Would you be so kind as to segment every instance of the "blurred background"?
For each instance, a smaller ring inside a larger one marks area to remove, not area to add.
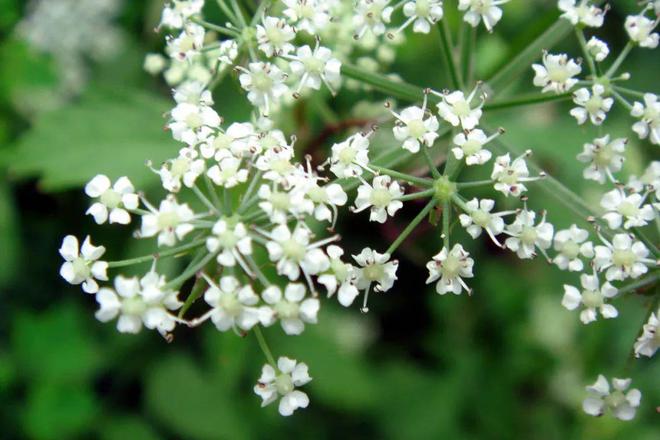
[[[180,327],[169,345],[155,331],[126,336],[94,319],[95,299],[59,279],[59,248],[63,235],[92,236],[95,244],[104,244],[114,260],[151,252],[151,243],[136,243],[125,228],[100,228],[84,213],[89,203],[80,188],[100,171],[113,179],[127,174],[137,186],[160,195],[158,178],[143,165],[147,159],[157,163],[176,154],[178,147],[163,130],[163,114],[171,108],[170,85],[142,70],[145,54],[162,50],[164,37],[156,32],[162,0],[46,0],[38,2],[0,0],[0,371],[0,438],[50,439],[89,438],[124,439],[376,438],[391,439],[657,439],[660,434],[660,365],[651,358],[629,362],[629,352],[645,317],[644,302],[634,294],[615,301],[621,317],[584,326],[560,305],[563,283],[577,284],[577,276],[564,274],[539,259],[525,263],[483,241],[472,241],[457,227],[452,241],[461,241],[475,257],[474,296],[439,296],[425,283],[424,263],[441,248],[438,228],[422,227],[398,249],[400,281],[391,291],[371,298],[369,315],[325,301],[318,326],[309,326],[301,337],[283,337],[278,327],[265,330],[274,352],[307,362],[314,380],[304,389],[311,397],[311,407],[284,420],[273,406],[263,409],[251,389],[265,360],[251,335],[243,340],[232,333],[221,334],[209,325],[193,331]],[[601,188],[581,179],[582,166],[574,157],[597,134],[593,127],[578,127],[568,114],[569,104],[549,104],[488,114],[488,124],[507,127],[506,140],[521,150],[533,148],[537,163],[589,200],[598,200]],[[514,1],[504,7],[504,18],[493,35],[480,34],[477,73],[484,80],[558,17],[554,1]],[[593,383],[598,374],[633,377],[633,385],[643,391],[642,405],[633,423],[586,416],[581,409],[585,385]],[[390,69],[412,83],[441,89],[448,84],[438,54],[437,33],[411,36]],[[366,216],[346,215],[338,226],[346,248],[353,253],[366,245],[383,250],[421,207],[409,202],[396,219],[383,226],[367,223]],[[297,126],[298,145],[318,157],[346,132],[334,132],[321,145],[316,140],[329,129],[311,102],[297,102],[280,122],[290,135]],[[382,111],[382,94],[346,90],[327,104],[341,121]],[[658,93],[658,53],[635,50],[625,66],[633,75],[630,88]],[[615,55],[625,43],[624,14],[639,10],[636,0],[617,0],[599,37],[606,39]],[[250,109],[232,76],[216,92],[216,108],[229,122],[246,118]],[[578,221],[555,200],[531,190],[530,207],[549,210],[549,220],[560,229]],[[628,173],[641,173],[654,150],[632,138],[626,164]],[[630,119],[618,110],[609,115],[605,128],[615,137],[632,136]],[[531,90],[531,72],[510,85],[510,94]],[[557,48],[579,56],[572,37]],[[382,129],[378,144],[394,145],[390,130]],[[447,18],[457,30],[460,17],[447,5]],[[207,14],[212,21],[223,19],[211,4]],[[465,179],[480,179],[480,173],[465,173]]]

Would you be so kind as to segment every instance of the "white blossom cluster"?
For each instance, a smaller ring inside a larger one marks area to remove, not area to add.
[[[334,95],[356,78],[342,71],[342,65],[368,65],[358,52],[371,47],[374,53],[409,30],[425,34],[444,17],[442,0],[414,0],[395,3],[385,0],[330,1],[310,0],[262,1],[254,16],[248,18],[235,0],[217,2],[229,22],[219,25],[203,20],[204,0],[172,0],[163,10],[160,28],[167,31],[166,56],[150,54],[144,68],[154,74],[161,72],[172,87],[175,104],[167,116],[166,127],[181,147],[177,155],[151,169],[159,176],[165,195],[153,204],[124,176],[114,180],[99,174],[84,189],[92,200],[87,212],[95,222],[128,225],[137,220],[136,238],[155,240],[158,250],[152,255],[117,261],[104,261],[105,248],[67,235],[62,245],[62,278],[96,297],[99,321],[115,321],[119,332],[136,333],[145,327],[170,338],[177,325],[198,326],[209,320],[219,331],[254,332],[268,361],[254,389],[266,405],[279,399],[279,413],[285,416],[309,405],[308,395],[297,389],[311,381],[306,364],[283,356],[275,362],[260,329],[273,326],[290,335],[299,335],[318,321],[321,291],[347,308],[362,294],[360,311],[367,313],[370,292],[388,292],[397,280],[398,261],[392,255],[426,217],[441,216],[443,247],[427,262],[427,284],[433,283],[438,294],[473,294],[467,280],[474,277],[475,262],[464,244],[450,241],[450,220],[456,210],[457,223],[474,239],[485,234],[495,245],[525,260],[541,256],[559,269],[579,275],[580,285],[565,285],[562,303],[569,310],[579,309],[582,323],[619,315],[612,301],[627,291],[619,283],[656,272],[658,253],[640,231],[657,221],[660,204],[660,162],[653,162],[641,177],[630,176],[627,185],[617,179],[626,156],[626,139],[603,134],[586,145],[577,159],[587,164],[583,177],[609,187],[603,192],[600,215],[557,231],[546,212],[527,207],[528,186],[548,176],[528,165],[530,154],[493,154],[505,130],[491,128],[484,122],[488,99],[483,83],[468,80],[443,91],[420,89],[418,102],[399,108],[387,101],[385,124],[391,123],[396,153],[426,161],[424,172],[413,175],[379,165],[372,148],[376,126],[349,134],[330,146],[328,158],[314,168],[310,157],[296,158],[296,138],[278,128],[277,118],[294,101],[327,90]],[[559,0],[562,17],[577,27],[590,75],[580,80],[585,64],[561,54],[543,53],[542,64],[534,64],[534,84],[546,92],[572,97],[577,106],[569,112],[580,123],[602,126],[615,100],[628,107],[635,120],[632,131],[657,145],[659,109],[656,95],[632,92],[645,100],[631,104],[621,95],[630,92],[617,85],[631,76],[617,73],[627,53],[635,46],[652,49],[658,42],[648,7],[625,21],[630,43],[607,70],[602,64],[609,52],[607,44],[595,37],[585,42],[582,29],[601,27],[607,12],[585,1]],[[425,206],[389,247],[382,252],[366,247],[351,255],[332,233],[343,206],[355,213],[368,212],[369,222],[385,223],[407,203],[426,199]],[[630,420],[640,403],[641,393],[627,390],[630,380],[613,379],[613,392],[601,375],[583,409],[596,416],[608,409],[619,419]],[[226,77],[235,77],[253,110],[249,121],[226,121],[216,110],[212,89]],[[476,27],[482,22],[489,33],[502,17],[502,0],[460,0],[457,4],[467,26]],[[657,314],[652,314],[634,347],[636,355],[653,356],[658,347]],[[190,263],[172,280],[157,272],[159,259],[187,254]],[[462,167],[487,167],[490,179],[474,182],[459,180]],[[107,273],[129,265],[151,263],[151,269],[140,278]],[[185,315],[198,296],[206,303],[207,311],[191,319]],[[465,189],[481,187],[491,191],[482,197],[465,197]],[[516,209],[498,207],[498,199],[521,201]],[[273,270],[267,272],[254,257],[265,254]],[[443,169],[437,167],[441,143],[447,146]],[[358,190],[349,204],[350,185]]]

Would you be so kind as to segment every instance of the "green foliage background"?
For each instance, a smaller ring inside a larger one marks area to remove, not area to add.
[[[460,236],[477,260],[474,297],[439,297],[425,282],[424,262],[440,248],[439,230],[424,230],[400,247],[401,281],[392,291],[373,298],[369,315],[325,301],[318,326],[310,326],[301,337],[283,337],[276,327],[265,332],[276,352],[306,361],[315,380],[306,387],[313,404],[290,419],[282,419],[273,407],[262,409],[251,390],[263,361],[254,339],[219,333],[209,326],[193,331],[178,329],[173,343],[168,345],[155,333],[126,336],[94,320],[95,299],[60,280],[58,247],[64,234],[91,235],[116,259],[149,252],[148,244],[134,243],[126,229],[97,227],[84,213],[87,203],[80,188],[91,176],[103,172],[115,178],[125,174],[149,193],[159,186],[155,175],[143,165],[147,159],[157,163],[177,153],[177,146],[162,129],[162,114],[171,107],[168,87],[140,70],[145,52],[162,49],[162,38],[151,31],[158,20],[160,1],[127,1],[118,22],[127,37],[119,58],[92,66],[91,80],[81,96],[46,111],[59,78],[51,59],[27,46],[12,33],[26,6],[19,0],[1,0],[0,5],[0,325],[0,438],[66,439],[71,438],[132,439],[184,438],[189,439],[307,438],[462,439],[658,439],[660,396],[660,365],[648,359],[628,363],[629,350],[645,315],[642,301],[632,296],[617,301],[621,318],[582,326],[576,315],[560,307],[563,282],[578,282],[541,261],[524,263],[481,242]],[[507,127],[506,140],[522,149],[533,148],[537,163],[589,200],[597,200],[599,187],[583,182],[575,154],[596,134],[592,127],[578,128],[563,105],[545,105],[493,113],[487,123]],[[558,16],[553,1],[513,1],[505,7],[505,18],[493,35],[481,35],[478,48],[478,76],[486,78]],[[584,385],[593,382],[598,374],[631,376],[644,394],[637,420],[629,423],[583,415],[580,407]],[[448,83],[438,56],[437,33],[412,37],[392,69],[413,84],[443,87]],[[368,243],[379,249],[419,209],[412,204],[392,224],[377,230],[362,217],[348,216],[338,227],[350,252]],[[657,92],[658,57],[656,52],[636,51],[627,64],[635,89]],[[284,124],[288,127],[301,126],[299,144],[304,145],[324,128],[314,102],[297,104]],[[218,111],[229,121],[245,117],[247,108],[235,81],[229,80],[216,97]],[[622,14],[636,10],[636,1],[615,1],[603,34],[617,52],[623,41]],[[567,210],[533,190],[531,207],[548,209],[551,221],[561,228],[575,221]],[[651,146],[632,141],[626,169],[638,174],[651,155]],[[630,135],[628,118],[620,112],[608,118],[607,129],[615,136]],[[357,97],[347,92],[330,104],[341,117],[348,117]],[[530,89],[531,74],[509,84],[512,94]],[[459,23],[449,0],[446,19]],[[560,46],[577,55],[572,39]],[[394,145],[385,132],[378,144]],[[375,101],[383,97],[372,91],[365,96]]]

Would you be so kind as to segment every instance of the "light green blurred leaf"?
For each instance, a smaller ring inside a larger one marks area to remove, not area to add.
[[[159,437],[149,424],[141,418],[129,416],[115,416],[108,419],[107,423],[103,424],[100,430],[101,439],[106,440],[157,440]]]
[[[248,426],[242,422],[236,408],[238,400],[228,387],[223,386],[218,378],[200,369],[190,357],[183,355],[171,355],[159,361],[146,379],[146,401],[147,409],[163,424],[183,438],[196,439],[239,439],[248,437]]]
[[[57,307],[43,313],[23,312],[17,315],[14,321],[12,331],[12,344],[20,374],[32,383],[38,380],[50,383],[64,383],[77,386],[86,383],[103,363],[103,355],[88,332],[84,320],[87,313],[71,303],[60,303]]]
[[[20,177],[40,176],[40,184],[45,191],[56,191],[82,185],[98,173],[104,173],[114,179],[127,174],[137,187],[155,181],[156,177],[145,165],[145,161],[150,160],[157,164],[177,152],[176,148],[168,133],[163,132],[164,121],[161,116],[171,105],[164,99],[152,94],[128,89],[120,90],[94,87],[77,103],[42,116],[36,122],[32,130],[28,131],[18,142],[9,164],[11,172]]]
[[[91,390],[87,388],[51,382],[32,387],[28,395],[22,421],[29,438],[38,439],[50,439],[81,438],[81,434],[91,431],[96,417],[99,411],[98,404]]]

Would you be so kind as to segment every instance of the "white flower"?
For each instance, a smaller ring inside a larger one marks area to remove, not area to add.
[[[337,207],[346,205],[348,197],[340,185],[336,183],[332,183],[322,186],[318,184],[318,178],[311,177],[302,181],[294,190],[295,193],[299,193],[313,203],[313,214],[315,219],[319,221],[330,221],[333,228],[338,215]]]
[[[599,245],[594,248],[595,253],[594,264],[595,268],[600,271],[606,271],[606,278],[608,281],[617,280],[623,280],[629,277],[633,278],[637,278],[644,274],[648,271],[646,264],[651,264],[655,266],[656,262],[648,258],[649,251],[644,244],[639,241],[633,241],[632,237],[626,234],[616,234],[613,238],[611,243],[600,237],[605,245],[603,246]]]
[[[461,224],[472,238],[475,239],[485,230],[488,235],[497,246],[503,247],[501,243],[497,240],[496,236],[502,233],[504,229],[504,223],[502,216],[510,214],[516,211],[510,211],[495,213],[491,213],[496,203],[490,199],[485,199],[479,200],[475,198],[465,203],[468,209],[467,213],[460,214],[459,219]]]
[[[653,31],[658,23],[658,19],[652,20],[641,14],[639,15],[627,16],[624,26],[631,41],[635,42],[641,47],[654,49],[658,46],[660,38],[659,34]]]
[[[329,266],[328,258],[320,247],[335,238],[324,240],[310,244],[311,232],[303,222],[296,224],[294,231],[290,231],[286,224],[276,226],[270,233],[263,233],[269,240],[266,245],[270,260],[275,262],[278,274],[287,276],[292,281],[299,278],[301,268],[306,278],[326,270]]]
[[[641,119],[631,127],[638,135],[642,139],[649,138],[650,142],[660,146],[660,103],[656,94],[646,93],[644,96],[644,104],[638,102],[634,102],[631,112],[631,116]]]
[[[304,385],[312,380],[308,373],[308,369],[307,365],[285,357],[279,357],[277,364],[277,372],[273,366],[267,364],[263,366],[261,375],[257,383],[254,388],[254,392],[262,398],[262,407],[266,406],[281,397],[279,405],[279,413],[283,416],[290,416],[297,408],[306,408],[309,404],[309,397],[304,393],[294,388]]]
[[[90,197],[99,199],[91,205],[85,214],[91,214],[97,224],[104,224],[108,219],[110,223],[128,224],[131,220],[128,210],[132,210],[137,209],[139,201],[138,197],[130,180],[126,177],[120,177],[112,186],[110,180],[107,176],[99,174],[86,184],[85,189],[85,193]]]
[[[353,17],[353,24],[356,30],[355,35],[356,39],[363,37],[367,30],[371,30],[374,36],[378,36],[384,34],[386,30],[386,24],[390,23],[393,8],[387,5],[391,0],[357,0]]]
[[[216,72],[220,73],[233,64],[238,55],[238,45],[237,41],[233,39],[229,39],[221,42],[219,47],[216,52],[212,52],[217,56],[218,63],[215,67]]]
[[[258,48],[265,53],[268,57],[285,55],[294,50],[294,46],[289,42],[295,38],[295,29],[286,23],[284,19],[275,17],[263,17],[262,24],[256,25],[256,36],[258,44]]]
[[[231,188],[239,184],[247,181],[249,171],[245,168],[241,168],[241,159],[231,156],[219,160],[218,164],[209,168],[207,175],[216,185],[226,188]]]
[[[376,283],[374,290],[384,292],[390,289],[397,278],[396,273],[398,266],[398,260],[389,261],[391,256],[387,253],[381,254],[369,248],[365,248],[357,255],[352,256],[359,266],[356,270],[356,287],[361,290],[368,289],[372,283]]]
[[[511,161],[509,153],[496,158],[491,176],[491,179],[495,180],[494,189],[502,193],[506,196],[510,195],[517,197],[528,189],[523,183],[536,180],[538,178],[529,177],[529,172],[524,158],[530,153],[520,156]]]
[[[483,148],[487,143],[498,137],[501,132],[499,131],[489,137],[480,129],[474,129],[469,131],[459,133],[454,137],[453,142],[458,146],[451,149],[456,158],[460,160],[464,158],[467,165],[483,165],[492,157],[492,153],[488,150]]]
[[[578,81],[574,76],[581,73],[581,66],[573,60],[568,58],[567,54],[561,54],[555,55],[544,52],[542,60],[543,65],[537,64],[531,65],[535,72],[535,76],[533,80],[533,84],[538,87],[543,87],[542,92],[547,92],[552,91],[558,94],[563,93],[571,89]]]
[[[593,180],[603,184],[608,176],[611,181],[616,181],[612,173],[620,171],[623,165],[625,148],[628,139],[622,138],[615,139],[611,141],[609,134],[602,137],[594,139],[593,143],[585,143],[583,151],[576,157],[581,162],[589,164],[582,173],[585,179]]]
[[[204,5],[204,0],[173,0],[167,3],[163,10],[160,25],[175,29],[181,29],[190,17],[200,13]]]
[[[325,286],[329,297],[332,297],[337,291],[337,297],[339,302],[342,306],[347,307],[351,305],[359,292],[355,284],[356,271],[354,266],[341,260],[341,257],[344,253],[343,249],[335,245],[331,245],[327,247],[326,251],[330,261],[330,266],[327,272],[320,274],[317,280],[321,284]]]
[[[322,82],[334,95],[339,86],[341,79],[340,71],[341,69],[341,62],[335,57],[330,49],[318,45],[318,42],[313,51],[310,46],[306,45],[298,48],[295,56],[286,56],[285,58],[291,60],[290,67],[292,73],[300,77],[298,85],[294,96],[296,96],[306,87],[316,90],[320,90]]]
[[[449,292],[459,295],[464,288],[470,295],[471,289],[464,283],[463,278],[472,278],[474,261],[460,244],[456,244],[450,251],[445,247],[426,264],[429,274],[425,284],[429,284],[437,280],[436,287],[436,292],[442,295]]]
[[[603,41],[595,37],[591,37],[587,44],[587,48],[588,52],[592,55],[597,62],[602,62],[609,54],[609,48],[607,44]]]
[[[192,148],[182,148],[177,158],[166,162],[157,173],[160,175],[163,187],[170,192],[180,192],[182,181],[185,186],[190,188],[194,185],[196,180],[203,172],[205,168],[205,163],[203,159],[199,158],[197,151]]]
[[[458,9],[461,11],[467,11],[464,15],[464,21],[468,23],[473,27],[477,27],[483,19],[484,25],[489,32],[492,32],[493,27],[498,23],[502,16],[502,10],[498,6],[508,2],[510,0],[459,0]]]
[[[522,259],[528,259],[536,257],[536,247],[546,256],[544,251],[551,246],[553,237],[554,230],[553,225],[545,222],[545,211],[539,224],[535,225],[535,212],[524,209],[518,213],[513,223],[507,226],[504,232],[509,236],[505,241],[505,245],[511,250],[517,253],[518,257]]]
[[[366,181],[358,187],[358,193],[355,202],[355,207],[353,211],[357,213],[370,208],[370,221],[384,223],[388,216],[393,216],[404,204],[398,199],[404,194],[397,181],[392,181],[391,176],[384,175],[374,177],[371,186]]]
[[[204,128],[218,128],[221,122],[219,115],[209,105],[199,104],[199,105],[186,102],[181,102],[171,112],[172,121],[168,125],[174,139],[185,143],[192,146],[207,139],[209,132]]]
[[[330,161],[331,165],[330,170],[339,178],[357,177],[363,173],[363,169],[367,167],[369,162],[368,156],[369,148],[369,138],[361,133],[357,133],[342,142],[332,145],[332,153]]]
[[[575,272],[579,272],[583,270],[584,264],[580,256],[589,259],[593,258],[594,254],[593,244],[587,240],[589,236],[587,231],[578,227],[574,223],[569,229],[561,230],[556,233],[554,239],[554,249],[559,253],[551,260],[562,270],[567,270]]]
[[[406,108],[399,114],[393,111],[392,112],[397,121],[393,128],[393,132],[396,139],[403,142],[402,147],[412,153],[418,153],[421,144],[431,147],[438,137],[439,122],[435,116],[431,115],[425,118],[426,102],[426,94],[423,108],[415,106]]]
[[[431,31],[431,26],[443,18],[443,9],[442,0],[413,0],[405,3],[403,7],[403,12],[407,19],[397,30],[397,33],[400,32],[412,23],[414,32],[427,34]]]
[[[253,62],[248,65],[248,69],[241,67],[238,68],[242,72],[239,76],[239,80],[242,88],[248,92],[247,97],[250,102],[261,110],[264,115],[268,115],[272,107],[278,103],[280,97],[284,95],[288,90],[287,86],[284,82],[287,75],[274,64],[261,62]]]
[[[282,191],[278,189],[276,185],[271,186],[264,184],[258,189],[258,195],[261,200],[258,206],[268,215],[271,222],[279,224],[286,224],[290,215],[300,218],[305,214],[310,214],[314,209],[313,202],[305,198],[305,193],[301,191]]]
[[[592,88],[593,94],[586,88],[581,88],[573,93],[573,102],[579,106],[570,110],[570,115],[576,118],[579,125],[584,124],[588,117],[593,125],[601,125],[605,119],[613,104],[614,100],[610,97],[604,97],[605,89],[601,84],[595,84]]]
[[[590,27],[601,27],[604,21],[605,11],[595,6],[590,4],[589,0],[558,0],[558,8],[564,13],[560,16],[564,18],[574,25],[581,24]]]
[[[300,283],[289,283],[285,288],[283,293],[279,286],[272,285],[266,288],[261,295],[262,299],[271,307],[274,314],[271,319],[266,325],[271,325],[275,318],[279,319],[281,327],[287,335],[299,335],[304,331],[305,323],[313,324],[317,324],[317,315],[320,308],[320,301],[316,298],[305,298],[306,292],[305,285]]]
[[[230,154],[239,158],[248,153],[256,153],[256,147],[258,144],[254,127],[251,123],[233,123],[224,131],[220,130],[213,134],[208,136],[204,142],[199,145],[201,155],[206,159],[214,157],[218,160],[228,156]]]
[[[263,178],[288,187],[295,183],[295,175],[298,169],[292,162],[294,158],[294,151],[292,147],[285,144],[277,144],[263,152],[257,159],[255,163],[256,168],[264,172]]]
[[[259,308],[255,307],[259,302],[259,298],[254,292],[250,285],[241,286],[238,280],[232,276],[225,276],[220,279],[218,286],[210,278],[206,278],[210,285],[204,294],[204,299],[212,308],[208,314],[218,330],[225,331],[231,329],[247,331],[260,322],[260,312]]]
[[[631,383],[631,379],[624,379],[612,378],[613,391],[611,391],[608,381],[603,375],[599,375],[597,380],[593,385],[585,387],[589,395],[583,402],[583,410],[588,414],[594,416],[599,416],[603,415],[606,409],[610,410],[616,418],[624,421],[628,421],[634,418],[636,411],[640,404],[641,396],[641,392],[637,389],[632,389],[626,393]]]
[[[601,315],[606,319],[618,317],[618,312],[614,306],[606,303],[607,300],[616,296],[619,291],[608,282],[605,282],[602,287],[599,284],[598,276],[594,273],[594,275],[581,274],[580,278],[582,287],[582,292],[573,286],[568,285],[564,285],[564,295],[562,301],[562,305],[569,310],[574,310],[581,305],[584,307],[580,314],[580,319],[585,325],[597,319],[597,312],[600,311]]]
[[[60,268],[60,275],[69,283],[75,285],[82,284],[82,289],[87,293],[96,293],[99,289],[98,284],[95,280],[108,281],[107,272],[108,263],[104,261],[98,261],[105,252],[105,247],[101,246],[92,246],[90,236],[86,237],[80,249],[78,241],[74,235],[69,235],[64,238],[61,246],[59,252],[65,261]]]
[[[649,318],[648,322],[643,327],[643,332],[634,344],[634,350],[637,357],[642,355],[652,358],[660,346],[660,330],[659,332],[660,322],[657,316],[660,316],[660,311],[657,313],[652,313]]]
[[[477,107],[472,108],[471,104],[478,90],[476,86],[466,98],[462,91],[456,91],[446,94],[438,94],[443,100],[437,104],[438,113],[441,117],[455,127],[461,125],[464,130],[471,130],[478,124],[482,114],[483,98]]]
[[[99,309],[95,315],[97,319],[106,323],[119,315],[117,323],[117,330],[122,333],[138,333],[143,325],[149,329],[156,329],[164,336],[175,328],[176,320],[168,311],[178,310],[182,305],[177,296],[177,292],[166,288],[165,277],[158,274],[152,270],[139,280],[137,277],[127,278],[120,275],[114,279],[114,290],[109,288],[102,288],[96,295],[96,299],[99,305]]]
[[[227,219],[220,219],[214,225],[212,231],[213,235],[209,236],[206,240],[207,249],[212,253],[218,253],[217,260],[220,265],[228,267],[235,266],[237,259],[243,268],[246,266],[243,262],[242,255],[252,255],[252,244],[251,239],[244,224],[240,222],[233,222]]]
[[[281,0],[287,6],[282,13],[297,29],[305,31],[315,36],[319,31],[323,30],[330,20],[328,8],[331,2],[324,0]]]
[[[167,59],[162,55],[158,53],[148,53],[145,57],[143,65],[143,69],[148,73],[152,75],[157,75],[162,72],[165,68],[167,64]]]
[[[198,81],[191,80],[183,83],[173,90],[173,96],[177,104],[182,103],[187,103],[197,105],[201,105],[210,106],[214,103],[211,91],[207,89],[207,87],[205,83]]]
[[[153,207],[149,206],[150,213],[142,216],[142,222],[140,234],[143,237],[150,237],[158,235],[158,246],[173,246],[177,240],[181,240],[190,232],[195,228],[190,222],[195,218],[193,211],[189,208],[187,204],[179,204],[172,195],[161,201],[158,211]]]
[[[194,23],[187,23],[178,37],[169,36],[167,39],[167,52],[171,57],[180,61],[184,61],[189,60],[198,54],[204,43],[205,31],[203,27]]]
[[[641,227],[646,225],[655,218],[655,212],[651,204],[643,205],[645,197],[637,193],[626,195],[621,188],[616,188],[603,195],[600,204],[607,212],[602,216],[608,223],[610,229],[619,229],[622,225],[626,229],[633,227]]]

